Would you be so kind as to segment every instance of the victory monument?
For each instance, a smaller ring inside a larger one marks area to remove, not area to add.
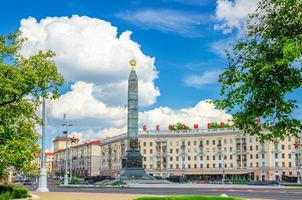
[[[135,69],[136,65],[136,61],[132,59],[130,62],[131,67],[131,71],[128,80],[128,119],[127,124],[128,122],[127,131],[127,148],[125,156],[122,160],[122,169],[120,177],[121,180],[153,180],[153,177],[146,174],[143,165],[143,158],[140,152],[138,140],[138,80],[137,75]]]

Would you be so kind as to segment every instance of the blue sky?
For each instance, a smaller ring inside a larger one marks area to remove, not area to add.
[[[222,69],[226,66],[226,62],[218,55],[212,51],[212,46],[214,42],[229,36],[224,35],[213,28],[215,23],[214,17],[216,4],[212,1],[188,1],[188,3],[183,3],[186,1],[159,1],[73,1],[55,0],[47,1],[22,1],[15,0],[2,2],[2,11],[0,14],[0,33],[5,34],[14,31],[20,26],[20,20],[30,16],[34,17],[38,20],[50,16],[70,16],[75,14],[80,15],[85,15],[110,21],[113,25],[118,27],[119,33],[128,30],[133,31],[132,39],[140,44],[143,52],[156,57],[156,66],[159,72],[159,77],[155,83],[160,89],[162,94],[153,106],[165,105],[177,108],[193,105],[201,99],[210,98],[218,98],[219,87],[216,83],[206,85],[198,89],[186,86],[184,82],[185,77],[192,74],[201,74],[206,71]],[[195,15],[204,15],[200,20],[201,25],[188,25],[184,27],[195,33],[182,33],[181,27],[172,31],[161,29],[161,27],[153,28],[149,26],[137,25],[122,19],[118,16],[123,14],[122,13],[142,10],[146,9],[163,10],[167,9],[179,12],[183,12]]]
[[[0,23],[0,34],[6,34],[17,30],[20,26],[20,21],[29,17],[35,18],[35,24],[39,24],[41,19],[48,17],[55,21],[53,17],[60,17],[67,16],[69,20],[73,15],[86,16],[103,20],[110,22],[112,26],[117,28],[118,36],[126,30],[132,31],[131,40],[139,44],[141,52],[145,55],[155,58],[155,63],[149,67],[155,66],[158,74],[156,79],[155,74],[150,82],[161,93],[152,95],[153,100],[140,108],[141,112],[146,111],[143,116],[147,119],[143,122],[152,125],[159,123],[155,118],[164,119],[154,114],[158,112],[158,108],[166,107],[167,110],[160,109],[160,113],[165,113],[165,121],[181,120],[197,112],[206,113],[198,117],[195,121],[226,120],[225,113],[221,115],[212,108],[198,107],[198,103],[206,99],[220,99],[219,91],[220,87],[217,81],[217,75],[227,67],[227,63],[223,55],[223,49],[228,48],[228,43],[234,42],[242,32],[247,13],[255,8],[255,0],[236,0],[232,1],[212,0],[163,0],[141,1],[137,0],[129,1],[113,1],[51,0],[29,1],[12,0],[1,2]],[[74,124],[73,131],[85,140],[99,137],[101,131],[105,129],[114,132],[123,131],[125,121],[120,119],[112,118],[116,123],[104,123],[97,112],[94,116],[78,114],[83,117],[74,118]],[[102,86],[103,82],[85,78],[73,74],[72,78],[68,79],[68,85],[62,89],[62,95],[73,90],[69,87],[79,81],[85,81],[86,85],[78,85],[80,91],[85,87],[88,91],[92,86],[86,84],[91,83]],[[101,91],[99,99],[91,99],[98,106],[110,106],[118,112],[125,113],[117,106],[125,106],[125,103],[118,103],[112,99],[108,100]],[[50,139],[61,132],[61,118],[55,113],[49,116],[50,125],[48,139]],[[302,93],[301,89],[291,95],[298,100],[300,106]],[[296,115],[302,118],[301,110],[297,110]],[[143,74],[147,80],[150,74]],[[98,94],[96,89],[92,89],[94,94]],[[51,143],[47,142],[48,148],[51,148]],[[61,104],[53,104],[64,107],[62,102]],[[63,70],[65,66],[60,63]],[[107,112],[101,112],[102,116]],[[67,71],[63,73],[71,73]]]

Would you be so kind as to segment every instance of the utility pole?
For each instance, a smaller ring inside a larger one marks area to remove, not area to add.
[[[64,114],[63,121],[64,123],[62,125],[64,128],[63,134],[67,135],[66,136],[65,158],[65,170],[64,181],[64,185],[67,186],[68,184],[68,127],[71,126],[72,126],[68,121],[66,115],[67,114]]]
[[[39,186],[37,190],[39,192],[49,192],[49,190],[47,187],[47,175],[45,165],[45,129],[46,121],[45,104],[45,98],[43,98],[42,103],[42,138],[42,150],[41,163],[41,167],[39,181]]]

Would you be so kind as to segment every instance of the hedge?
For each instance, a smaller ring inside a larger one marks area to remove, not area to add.
[[[7,193],[11,195],[11,198],[16,199],[20,198],[24,198],[28,197],[28,190],[25,188],[21,186],[5,184],[4,185],[0,185],[0,195]]]

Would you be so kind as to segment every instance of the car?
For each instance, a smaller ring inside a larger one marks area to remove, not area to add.
[[[23,185],[32,185],[32,181],[28,179],[27,179],[23,181]]]

